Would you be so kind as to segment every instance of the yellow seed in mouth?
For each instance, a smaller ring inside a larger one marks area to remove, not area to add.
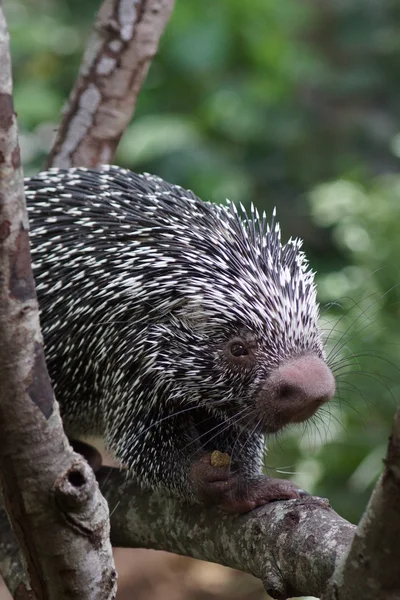
[[[225,467],[229,466],[230,462],[230,458],[229,454],[220,452],[221,451],[216,450],[212,452],[210,460],[212,466],[215,467]]]

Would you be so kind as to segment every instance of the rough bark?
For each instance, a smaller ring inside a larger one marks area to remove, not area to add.
[[[332,510],[325,499],[309,498],[297,501],[277,502],[242,516],[224,514],[198,506],[184,505],[176,499],[152,492],[145,492],[118,470],[103,468],[99,475],[101,489],[109,504],[111,513],[111,539],[114,547],[140,547],[168,551],[221,564],[251,573],[263,581],[266,589],[272,597],[281,599],[301,595],[321,595],[340,560],[346,554],[356,529]],[[17,559],[13,556],[14,562],[7,562],[6,557],[10,555],[11,534],[1,519],[0,565],[8,583],[15,587],[22,578]]]
[[[111,161],[118,143],[132,116],[140,89],[158,47],[158,43],[168,21],[174,5],[174,0],[104,0],[98,14],[93,33],[84,56],[79,75],[69,98],[57,136],[46,165],[65,168],[76,166],[96,167]]]
[[[400,525],[400,408],[398,410],[394,420],[391,438],[389,442],[384,471],[375,488],[365,512],[360,522],[348,553],[343,559],[336,571],[324,596],[324,600],[352,600],[359,597],[365,600],[398,600],[400,596],[400,545],[399,541]]]
[[[93,473],[85,461],[73,452],[64,434],[57,404],[54,399],[45,363],[38,314],[38,308],[30,260],[28,229],[16,119],[13,107],[11,69],[6,25],[0,2],[0,383],[0,480],[5,506],[21,549],[32,590],[31,597],[42,600],[91,599],[102,600],[115,598],[116,576],[109,537],[108,507],[101,495]],[[21,582],[12,592],[19,598],[29,597],[25,583]]]
[[[7,587],[11,592],[19,590],[19,600],[34,600],[35,597],[33,591],[29,590],[29,583],[27,579],[21,559],[21,553],[12,530],[6,513],[2,506],[0,509],[0,571]]]
[[[111,516],[111,539],[114,547],[142,547],[168,551],[225,565],[251,573],[262,580],[268,593],[274,598],[282,599],[294,596],[311,595],[319,597],[323,592],[338,563],[348,549],[356,528],[334,512],[325,499],[313,498],[273,503],[242,516],[225,514],[198,506],[185,505],[171,497],[141,490],[121,472],[104,468],[98,476],[102,491],[109,503]]]

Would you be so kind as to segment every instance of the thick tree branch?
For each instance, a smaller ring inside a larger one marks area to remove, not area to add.
[[[47,167],[52,166],[67,168],[73,166],[95,167],[111,161],[118,143],[132,116],[141,86],[145,78],[152,59],[157,51],[158,43],[171,14],[175,0],[103,0],[81,67],[79,75],[68,101],[55,143],[47,161]]]
[[[199,506],[185,505],[173,498],[141,490],[120,471],[105,469],[98,475],[102,491],[108,501],[111,515],[111,538],[113,546],[150,548],[168,551],[218,563],[248,572],[262,579],[267,590],[272,597],[281,599],[293,596],[309,595],[321,596],[338,563],[347,550],[356,528],[334,512],[325,499],[312,498],[296,501],[276,502],[243,516],[228,515]]]
[[[29,593],[27,588],[29,587],[21,560],[21,554],[6,513],[2,506],[0,508],[0,571],[8,589],[12,592],[19,589],[21,594],[25,593],[25,597],[29,598]],[[32,592],[33,599],[34,597]]]
[[[100,486],[109,503],[111,515],[111,539],[114,547],[141,547],[168,551],[229,566],[252,574],[261,579],[270,595],[280,599],[302,595],[321,595],[340,560],[346,554],[356,528],[336,514],[325,500],[316,498],[274,503],[243,516],[227,515],[198,506],[184,505],[181,501],[153,492],[144,492],[132,481],[126,479],[126,474],[115,469],[103,468],[99,474]],[[0,563],[3,575],[15,585],[22,579],[17,563],[2,563],[8,552],[10,537],[7,527],[2,524],[0,544]]]
[[[25,204],[16,119],[13,107],[11,69],[6,25],[0,2],[0,383],[0,478],[5,506],[21,549],[32,589],[31,597],[43,600],[111,599],[115,596],[116,578],[109,536],[108,507],[100,493],[92,471],[84,460],[73,452],[64,434],[57,404],[54,399],[45,363],[39,323],[38,308],[30,261],[27,214]],[[10,590],[21,598],[28,594],[24,583],[18,583],[18,589]]]
[[[368,506],[361,520],[346,559],[337,569],[323,600],[352,600],[357,597],[366,600],[386,600],[400,598],[400,545],[399,541],[400,525],[400,407],[395,416],[392,433],[389,443],[384,471],[373,492]]]

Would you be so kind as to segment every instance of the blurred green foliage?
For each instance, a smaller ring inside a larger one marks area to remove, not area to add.
[[[154,172],[168,180],[193,189],[202,198],[220,202],[226,197],[270,211],[276,204],[285,236],[301,236],[318,277],[323,324],[332,358],[338,370],[339,397],[315,422],[272,439],[267,465],[288,473],[308,490],[329,497],[334,507],[346,517],[357,521],[381,467],[392,417],[399,397],[400,319],[400,178],[398,174],[400,150],[400,4],[395,0],[351,0],[332,2],[288,0],[179,0],[138,102],[136,114],[121,143],[116,161],[134,170]],[[61,109],[73,83],[99,0],[5,0],[12,44],[16,106],[19,117],[25,173],[38,171],[49,149]]]

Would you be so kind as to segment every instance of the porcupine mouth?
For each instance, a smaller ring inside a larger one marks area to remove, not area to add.
[[[278,410],[274,415],[271,421],[271,414],[267,420],[265,420],[261,426],[261,432],[266,435],[276,433],[293,424],[298,424],[306,421],[313,416],[324,403],[325,402],[317,402],[305,407],[293,406],[288,410],[286,409]]]

